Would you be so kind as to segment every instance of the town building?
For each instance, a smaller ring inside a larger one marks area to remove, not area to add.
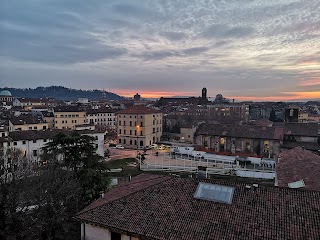
[[[320,206],[320,191],[305,191],[297,189],[281,188],[256,184],[249,184],[219,180],[205,180],[150,174],[141,174],[130,181],[122,184],[105,193],[103,197],[92,203],[76,215],[76,219],[81,222],[81,239],[102,240],[112,240],[125,239],[138,240],[142,239],[155,240],[163,239],[170,240],[178,240],[237,239],[242,240],[271,239],[283,240],[288,239],[319,239],[320,220],[319,216]]]
[[[239,153],[246,153],[249,155],[254,155],[268,157],[272,157],[278,154],[280,149],[280,143],[282,139],[282,127],[263,127],[255,125],[239,125],[207,124],[205,123],[200,125],[195,134],[194,144],[204,147],[207,149],[217,152],[234,154]]]
[[[78,125],[87,124],[86,112],[85,110],[80,108],[76,106],[68,106],[66,107],[58,107],[54,108],[55,123],[54,128],[59,129],[66,129],[75,130],[77,124]]]
[[[11,93],[11,92],[7,90],[4,90],[0,92],[0,102],[4,102],[9,103],[7,102],[12,102],[14,98]]]
[[[160,141],[160,138],[162,134],[162,114],[160,111],[150,108],[148,108],[143,105],[135,105],[128,108],[117,112],[117,121],[118,139],[118,143],[128,148],[142,148],[153,144]]]
[[[10,132],[17,131],[37,130],[44,130],[49,129],[49,123],[45,121],[40,117],[34,117],[30,115],[25,116],[21,115],[21,116],[9,119],[9,130]]]
[[[49,99],[45,98],[15,98],[13,101],[13,106],[24,107],[41,106],[46,106],[49,101]]]
[[[39,162],[42,151],[41,149],[58,134],[61,133],[68,135],[72,133],[72,131],[60,130],[54,130],[47,130],[41,131],[36,130],[18,131],[10,132],[1,137],[0,138],[0,145],[1,143],[0,149],[4,149],[6,150],[9,148],[22,150],[21,151],[24,156]],[[104,138],[105,132],[101,131],[93,130],[83,130],[81,131],[76,131],[81,135],[87,135],[93,137],[95,141],[97,152],[100,156],[104,156]]]
[[[86,114],[87,122],[90,124],[97,125],[101,127],[111,128],[115,129],[116,127],[116,113],[118,110],[107,108],[100,108],[98,109],[91,109],[87,110],[87,116]]]

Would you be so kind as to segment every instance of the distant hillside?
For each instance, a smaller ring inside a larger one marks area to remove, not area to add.
[[[21,89],[19,88],[0,88],[0,91],[7,90],[11,92],[14,97],[37,98],[53,98],[63,100],[76,100],[79,98],[87,98],[90,100],[99,100],[104,96],[105,99],[112,100],[120,100],[124,99],[124,98],[116,94],[99,90],[80,90],[72,89],[60,86],[52,86],[48,87],[38,87],[34,89],[28,88]]]

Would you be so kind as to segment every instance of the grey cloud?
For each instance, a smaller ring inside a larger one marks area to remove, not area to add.
[[[219,24],[214,24],[216,25],[212,25],[204,31],[201,35],[206,38],[241,38],[246,37],[250,35],[254,32],[254,29],[251,27],[245,27],[241,26],[233,27],[227,25]]]
[[[166,37],[168,40],[177,41],[175,40],[180,40],[187,37],[187,35],[185,33],[181,32],[161,32],[159,35]]]
[[[54,31],[49,31],[44,34],[34,31],[18,31],[16,30],[3,28],[1,31],[3,35],[1,41],[0,56],[9,57],[7,58],[44,63],[66,64],[82,62],[94,61],[107,58],[116,58],[127,53],[126,48],[119,48],[112,46],[107,46],[92,37],[76,31],[72,32]]]
[[[141,3],[141,5],[137,5],[129,4],[121,3],[123,4],[116,4],[112,6],[112,9],[114,12],[126,17],[138,19],[147,19],[151,21],[155,21],[163,18],[162,14],[149,8],[144,7]]]
[[[182,54],[177,51],[173,50],[162,50],[158,51],[146,51],[141,54],[136,54],[131,56],[141,58],[146,61],[153,60],[160,60],[171,57],[180,56]]]
[[[193,47],[195,48],[190,48],[183,50],[183,53],[189,55],[196,55],[200,54],[204,52],[206,52],[210,50],[208,47]]]

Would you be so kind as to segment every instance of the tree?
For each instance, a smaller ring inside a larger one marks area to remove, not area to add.
[[[0,239],[67,239],[66,236],[73,236],[69,239],[79,238],[78,229],[75,234],[70,233],[69,228],[75,226],[72,223],[73,217],[79,209],[78,204],[78,200],[81,195],[81,189],[78,181],[73,172],[62,168],[61,164],[53,159],[44,164],[41,163],[37,164],[31,159],[26,157],[19,149],[9,148],[7,149],[1,149],[1,156],[0,154],[2,172],[0,182]]]
[[[50,142],[43,148],[43,160],[51,159],[55,159],[60,162],[66,169],[73,170],[82,188],[82,195],[86,203],[97,198],[101,192],[104,192],[109,185],[109,179],[106,172],[107,169],[104,163],[102,163],[103,157],[98,155],[96,152],[96,147],[94,143],[94,138],[86,135],[80,135],[75,132],[69,136],[60,133]]]

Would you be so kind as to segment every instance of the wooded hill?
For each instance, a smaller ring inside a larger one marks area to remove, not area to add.
[[[61,86],[52,86],[48,87],[38,87],[34,89],[30,88],[0,88],[0,91],[7,90],[11,92],[12,96],[16,97],[35,98],[53,98],[63,100],[76,100],[79,98],[87,98],[90,100],[98,100],[104,98],[110,100],[120,100],[124,99],[124,98],[116,94],[110,92],[106,92],[101,90],[82,90],[72,89]]]

